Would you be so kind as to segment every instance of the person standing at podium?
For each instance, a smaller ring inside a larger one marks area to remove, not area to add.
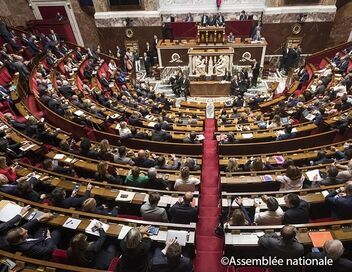
[[[208,25],[211,26],[215,26],[216,24],[216,17],[214,15],[210,15],[208,21]]]
[[[192,14],[189,12],[185,20],[185,22],[193,22],[194,20]]]
[[[208,15],[207,15],[204,13],[201,18],[201,26],[207,26],[209,18]]]
[[[219,12],[217,15],[216,22],[217,26],[224,26],[225,24],[225,19],[223,15]]]

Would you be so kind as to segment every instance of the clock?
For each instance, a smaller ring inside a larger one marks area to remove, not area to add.
[[[298,34],[302,31],[302,25],[298,23],[295,23],[292,27],[292,33],[297,35]]]
[[[133,29],[131,28],[127,28],[125,32],[126,37],[128,38],[132,38],[134,35]]]

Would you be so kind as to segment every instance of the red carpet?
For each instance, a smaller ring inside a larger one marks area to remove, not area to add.
[[[202,163],[203,167],[202,169],[201,184],[199,204],[199,218],[196,231],[196,248],[195,271],[198,272],[220,272],[224,271],[224,267],[221,266],[220,260],[223,255],[223,248],[224,242],[222,238],[218,238],[215,234],[214,231],[218,223],[218,219],[221,212],[220,205],[219,206],[220,199],[219,195],[220,191],[219,162],[217,142],[214,140],[215,124],[215,119],[210,119],[206,118],[205,123],[203,149]]]

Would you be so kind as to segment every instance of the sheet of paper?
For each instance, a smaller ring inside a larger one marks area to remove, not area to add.
[[[66,156],[63,154],[56,154],[53,159],[56,160],[60,160],[64,158]]]
[[[161,241],[166,241],[167,233],[167,231],[162,231],[160,229],[157,235],[154,235],[150,237],[152,240]]]
[[[135,195],[135,193],[133,192],[126,191],[120,190],[115,200],[118,201],[131,202],[133,198]]]
[[[169,195],[164,195],[160,197],[160,202],[159,200],[158,206],[162,207],[166,207],[171,201],[172,197]]]
[[[63,227],[71,229],[77,229],[78,225],[83,221],[81,220],[69,217],[65,222],[63,225]]]
[[[312,170],[308,171],[305,173],[307,177],[310,181],[321,181],[322,179],[320,175],[320,173],[318,169],[314,169],[316,170]]]
[[[7,203],[0,211],[0,221],[5,222],[7,222],[20,213],[22,207],[16,204],[11,203]]]
[[[258,244],[258,239],[259,241],[258,235],[250,233],[252,234],[232,234],[233,238],[233,244],[238,245],[254,245]]]
[[[119,234],[118,239],[120,239],[120,240],[125,238],[125,237],[129,231],[131,228],[132,230],[132,227],[125,225],[123,225],[121,229]],[[160,231],[159,232],[160,234]]]
[[[78,110],[74,112],[75,115],[80,116],[84,114],[84,112],[80,110]]]
[[[243,139],[249,139],[253,138],[253,133],[243,133],[242,136]]]
[[[324,198],[329,194],[328,190],[323,190],[325,191],[321,191],[321,193],[324,197]]]
[[[29,150],[35,146],[35,144],[29,144],[25,145],[19,148],[21,151],[25,151]]]
[[[93,219],[88,226],[85,231],[87,233],[97,236],[99,236],[99,232],[98,231],[94,231],[93,233],[92,229],[95,225],[95,224],[100,221]],[[105,232],[109,229],[109,225],[101,222],[102,224],[102,226]]]

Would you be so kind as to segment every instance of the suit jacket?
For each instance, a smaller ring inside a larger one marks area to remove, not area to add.
[[[344,258],[340,258],[334,261],[333,260],[333,265],[323,266],[306,266],[305,268],[305,272],[322,272],[320,271],[329,272],[341,272],[352,271],[352,261],[348,259]],[[307,254],[306,259],[324,259],[326,256],[324,252],[311,252]]]
[[[216,20],[217,25],[221,26],[225,24],[225,19],[223,15],[221,15],[217,17]]]
[[[188,93],[189,88],[190,84],[190,83],[189,79],[185,78],[187,79],[182,79],[181,84],[181,90],[186,91]]]
[[[303,256],[304,252],[304,246],[295,239],[291,241],[285,241],[275,233],[273,234],[266,234],[260,237],[258,243],[265,250],[265,254],[269,256],[275,256],[279,259],[284,259],[282,260],[290,259],[294,259]],[[296,271],[302,271],[300,270],[296,270],[291,267],[291,268],[279,266],[280,267],[273,267],[274,271],[287,271],[291,272]]]
[[[159,222],[168,222],[168,217],[165,209],[160,207],[150,205],[149,203],[146,203],[141,206],[140,210],[143,220]]]
[[[171,217],[171,222],[173,223],[184,224],[188,224],[191,222],[196,222],[197,220],[197,209],[187,204],[177,202],[169,209],[169,213]]]
[[[248,16],[245,14],[241,14],[239,20],[240,18],[240,21],[248,20]]]
[[[191,260],[188,258],[181,255],[180,261],[178,265],[175,267],[169,267],[167,258],[165,254],[159,249],[161,248],[157,248],[154,252],[154,254],[150,262],[150,264],[149,268],[150,272],[171,272],[169,271],[176,272],[192,272],[193,269]]]
[[[35,240],[29,241],[25,241],[18,244],[12,245],[11,244],[11,249],[15,251],[19,251],[24,253],[27,256],[32,258],[45,259],[50,258],[52,253],[56,248],[55,242],[52,238],[46,239],[42,237],[37,238],[37,237],[30,236],[28,237]],[[28,222],[21,227],[29,231],[38,229],[40,225],[39,220],[35,219]]]
[[[309,222],[309,211],[310,207],[309,203],[303,200],[300,200],[300,205],[296,208],[288,208],[285,212],[283,218],[283,224],[304,224]]]
[[[204,26],[208,24],[209,17],[207,15],[203,15],[201,18],[201,25]]]
[[[68,197],[66,198],[62,201],[58,203],[54,203],[55,205],[63,208],[69,208],[73,207],[76,208],[81,206],[84,201],[90,197],[90,191],[88,190],[87,189],[85,193],[83,196],[79,197]]]
[[[351,211],[352,207],[352,196],[338,196],[338,194],[335,190],[326,196],[326,202],[330,204],[333,215],[333,217],[340,219],[351,219],[352,217]]]

